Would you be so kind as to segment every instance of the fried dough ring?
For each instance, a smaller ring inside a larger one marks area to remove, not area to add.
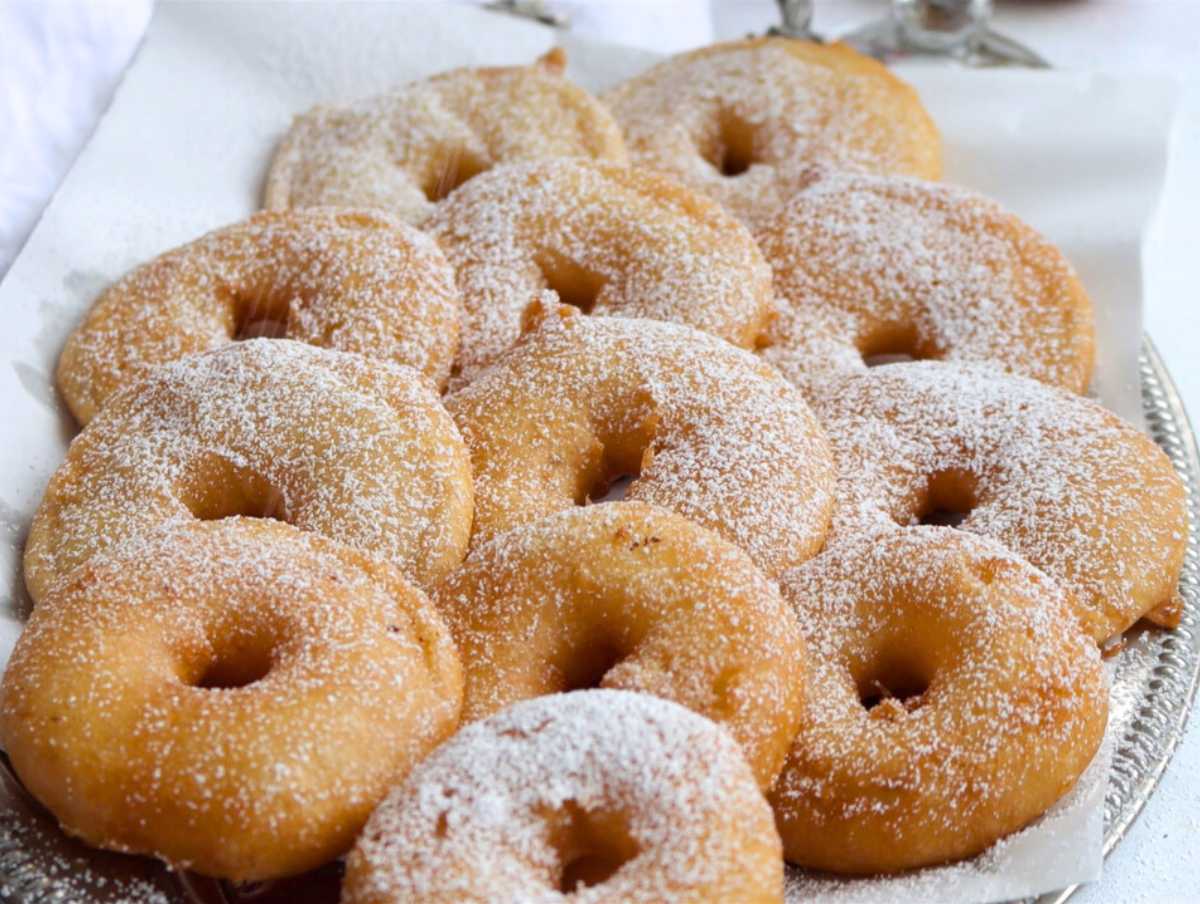
[[[285,340],[257,339],[171,362],[120,390],[74,442],[50,482],[31,527],[24,558],[26,584],[35,602],[97,551],[123,544],[164,524],[216,519],[235,514],[277,518],[390,560],[421,586],[431,587],[462,560],[469,538],[473,494],[468,456],[459,434],[430,385],[409,368]]]
[[[167,527],[130,546],[94,557],[35,610],[8,663],[0,696],[0,736],[20,778],[70,832],[99,847],[158,856],[213,876],[249,881],[301,873],[345,852],[375,805],[420,759],[456,728],[461,700],[461,671],[454,645],[430,601],[391,566],[323,538],[277,522],[237,518]]]
[[[819,551],[833,507],[833,466],[823,433],[798,391],[753,355],[686,327],[646,320],[584,317],[563,306],[539,311],[523,341],[475,381],[446,400],[471,452],[476,482],[475,544],[506,530],[603,495],[609,482],[622,475],[636,475],[625,496],[663,506],[710,528],[744,549],[771,576]]]
[[[102,293],[66,344],[58,362],[57,382],[76,420],[86,425],[116,388],[162,363],[229,344],[239,338],[274,335],[409,365],[444,387],[458,346],[461,303],[451,267],[430,237],[379,211],[315,210],[263,213],[210,233],[139,266]]]
[[[783,876],[778,837],[753,778],[730,738],[707,720],[672,703],[646,695],[610,690],[591,690],[531,699],[467,727],[437,751],[375,812],[348,861],[343,897],[344,904],[490,904],[497,901],[545,902],[568,899],[588,904],[707,904],[718,901],[783,904]]]
[[[477,720],[528,697],[597,685],[651,693],[685,705],[725,726],[740,744],[762,788],[771,786],[796,727],[804,694],[805,661],[797,624],[775,588],[739,549],[672,512],[636,502],[614,502],[563,512],[500,536],[478,548],[436,593],[436,601],[458,643],[465,669],[464,721]]]

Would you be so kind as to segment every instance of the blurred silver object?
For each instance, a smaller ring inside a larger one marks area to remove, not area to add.
[[[811,29],[813,14],[814,0],[777,0],[780,11],[781,24],[770,28],[767,34],[778,36],[811,40],[821,40]]]
[[[973,66],[1015,65],[1036,68],[1050,68],[1050,63],[1031,49],[991,29],[992,0],[892,0],[891,12],[888,18],[869,24],[846,35],[841,39],[867,54],[882,59],[908,55],[946,56]]]
[[[559,28],[568,28],[570,24],[569,18],[566,14],[549,9],[543,0],[495,0],[484,5],[485,9],[506,13],[534,20],[543,24]]]
[[[985,30],[992,11],[992,0],[893,0],[892,16],[899,34],[913,46],[935,53],[951,53],[974,40]]]

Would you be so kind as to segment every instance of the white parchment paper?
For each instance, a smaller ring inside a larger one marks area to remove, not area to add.
[[[28,605],[20,579],[20,550],[32,511],[75,430],[53,387],[54,362],[66,336],[101,289],[142,260],[256,210],[267,159],[292,115],[320,101],[347,100],[456,65],[526,63],[558,40],[568,46],[572,76],[595,91],[638,71],[655,60],[649,53],[583,43],[511,17],[450,5],[169,4],[158,7],[148,37],[96,132],[0,288],[0,611],[0,665],[6,660]],[[1071,258],[1097,306],[1099,357],[1095,391],[1105,405],[1140,424],[1136,361],[1141,328],[1141,242],[1162,183],[1173,92],[1168,82],[1130,75],[968,70],[927,65],[902,67],[902,74],[916,85],[944,134],[948,178],[991,194],[1048,235]],[[852,883],[803,879],[793,890],[829,901],[988,901],[1045,891],[1096,878],[1100,870],[1101,809],[1108,756],[1102,754],[1076,790],[1043,821],[971,863],[897,879]]]

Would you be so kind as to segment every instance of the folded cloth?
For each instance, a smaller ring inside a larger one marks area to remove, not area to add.
[[[153,0],[11,0],[0,4],[0,135],[5,136],[0,143],[0,277],[6,272],[49,199],[95,127],[148,24]]]

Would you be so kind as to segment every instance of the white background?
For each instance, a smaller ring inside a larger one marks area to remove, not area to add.
[[[1191,411],[1200,412],[1200,114],[1200,0],[1023,0],[998,4],[996,25],[1064,68],[1126,68],[1174,74],[1182,86],[1181,108],[1172,140],[1172,154],[1161,212],[1147,243],[1146,326],[1166,360]],[[144,0],[0,0],[0,270],[2,274],[103,110],[148,21],[151,6]],[[1154,798],[1107,864],[1105,879],[1078,896],[1085,902],[1200,901],[1200,720],[1196,721]],[[761,31],[777,18],[771,0],[626,2],[555,3],[571,12],[577,33],[669,52],[711,40]],[[817,0],[816,28],[832,36],[881,15],[887,4],[858,0]]]

